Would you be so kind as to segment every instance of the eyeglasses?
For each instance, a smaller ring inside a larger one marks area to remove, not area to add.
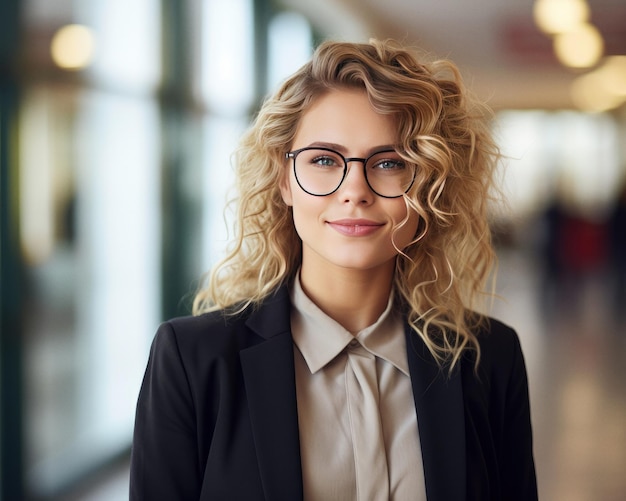
[[[284,157],[293,159],[293,167],[296,180],[301,189],[307,193],[316,196],[327,196],[337,191],[347,175],[349,162],[363,162],[364,173],[367,184],[374,193],[384,198],[397,198],[408,192],[414,182],[416,170],[414,165],[408,163],[394,150],[385,150],[376,152],[366,158],[345,157],[338,152],[328,148],[318,147],[306,147],[286,153]]]

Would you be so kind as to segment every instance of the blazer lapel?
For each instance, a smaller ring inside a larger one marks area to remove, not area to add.
[[[254,346],[243,350],[240,354],[244,376],[253,434],[261,478],[266,499],[302,499],[303,495],[299,440],[293,345],[290,327],[290,305],[287,289],[283,288],[248,319],[247,325],[265,340]]]
[[[440,369],[422,340],[408,325],[406,329],[407,353],[417,415],[424,470],[427,497],[429,501],[464,501],[466,497],[466,473],[465,424],[462,382],[459,369],[455,371],[449,376],[446,368]]]

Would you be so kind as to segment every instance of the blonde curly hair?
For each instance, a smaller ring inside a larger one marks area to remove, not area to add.
[[[326,41],[318,47],[311,60],[287,80],[263,105],[236,152],[236,219],[235,236],[225,258],[214,267],[207,282],[194,298],[193,314],[222,309],[237,312],[256,305],[282,285],[289,284],[300,266],[302,247],[294,226],[290,209],[282,200],[279,183],[287,167],[285,155],[291,148],[300,119],[315,99],[334,89],[364,89],[376,111],[394,117],[402,156],[417,166],[416,182],[404,197],[407,206],[418,213],[420,220],[417,234],[412,242],[397,255],[394,282],[395,297],[400,297],[408,322],[439,363],[454,367],[466,349],[478,350],[476,331],[487,317],[472,312],[481,296],[495,260],[488,220],[488,207],[499,153],[490,131],[490,114],[484,105],[471,97],[463,86],[458,69],[448,60],[424,62],[422,55],[393,41],[373,40],[366,44]]]

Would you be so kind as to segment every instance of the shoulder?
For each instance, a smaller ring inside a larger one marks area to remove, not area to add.
[[[201,395],[216,394],[214,386],[224,384],[231,380],[240,364],[240,355],[242,351],[260,342],[260,338],[245,325],[249,314],[232,316],[219,311],[197,316],[189,316],[174,318],[162,323],[159,327],[152,341],[146,372],[146,381],[155,388],[161,388],[157,393],[163,396],[166,392],[165,388],[176,388],[175,393],[188,394],[191,401],[198,402],[202,399]]]
[[[159,327],[153,341],[153,350],[168,350],[175,349],[183,358],[196,354],[206,354],[210,353],[217,354],[232,351],[236,351],[254,343],[255,335],[245,326],[251,312],[247,310],[237,315],[232,315],[225,311],[220,310],[195,316],[187,316],[174,318],[164,322]]]
[[[525,386],[527,378],[525,363],[519,336],[514,328],[494,318],[487,317],[485,322],[477,334],[480,351],[480,362],[478,368],[478,376],[477,381],[482,384],[493,385],[497,388],[504,390],[512,384]],[[469,369],[469,365],[473,366],[473,359],[471,364],[467,364]],[[467,372],[469,378],[469,370]]]
[[[514,328],[492,317],[486,317],[484,323],[476,334],[481,351],[481,358],[484,357],[488,361],[502,359],[509,359],[515,356],[521,349],[519,338],[518,334]]]
[[[241,311],[235,313],[231,310],[219,310],[195,316],[187,316],[170,319],[160,325],[153,343],[153,350],[159,350],[162,346],[177,350],[182,357],[198,357],[198,354],[217,356],[232,356],[244,349],[255,345],[282,333],[290,333],[290,305],[288,293],[285,288],[281,288],[265,299],[262,303],[249,305]]]
[[[229,334],[242,328],[251,313],[251,307],[238,314],[232,314],[225,310],[219,310],[194,316],[187,316],[172,318],[163,323],[161,327],[165,326],[173,332],[176,336],[190,339],[203,338],[209,333],[214,337]]]

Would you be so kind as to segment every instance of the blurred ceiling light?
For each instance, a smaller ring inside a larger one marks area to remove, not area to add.
[[[540,29],[546,33],[551,34],[563,33],[571,30],[578,25],[585,22],[589,19],[590,11],[588,4],[585,0],[536,0],[534,4],[533,11],[535,22]]]
[[[557,34],[554,39],[554,47],[555,53],[560,62],[565,65],[574,68],[588,68],[595,65],[600,59],[604,50],[604,41],[599,31],[593,25],[584,22],[572,30],[564,33]]]
[[[605,85],[608,91],[616,96],[626,98],[626,55],[625,55],[607,57],[604,64],[597,71],[602,77]]]
[[[599,69],[598,70],[578,77],[573,83],[571,89],[571,97],[576,107],[584,111],[591,112],[601,112],[610,110],[618,107],[626,100],[612,92],[607,84],[607,80]]]
[[[71,70],[80,70],[90,65],[94,58],[95,40],[92,30],[84,26],[75,24],[64,26],[57,31],[53,37],[50,50],[54,63],[61,68]]]

